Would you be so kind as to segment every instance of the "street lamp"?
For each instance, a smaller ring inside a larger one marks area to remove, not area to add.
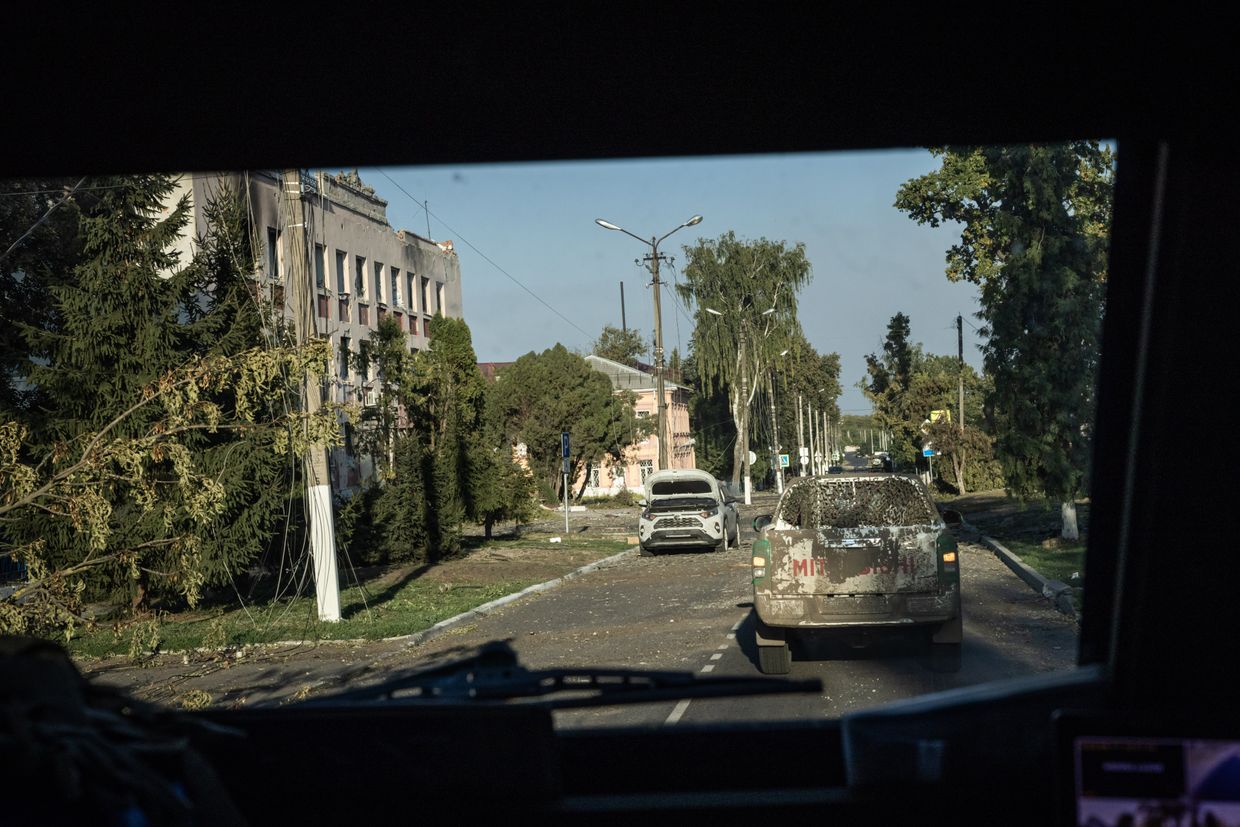
[[[659,265],[661,258],[657,246],[673,233],[683,228],[697,225],[703,220],[701,215],[694,216],[660,237],[647,240],[601,218],[594,222],[605,229],[623,232],[650,247],[652,252],[645,259],[650,262],[654,289],[654,309],[656,334],[655,353],[658,443],[659,447],[658,462],[658,470],[666,470],[669,466],[667,431],[667,419],[664,383],[664,355],[661,322],[661,282],[659,276]]]

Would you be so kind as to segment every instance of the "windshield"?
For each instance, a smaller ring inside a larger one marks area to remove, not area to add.
[[[672,496],[694,494],[709,494],[713,492],[710,482],[703,480],[677,480],[679,481],[660,482],[654,483],[651,487],[651,496]]]
[[[853,153],[466,166],[260,170],[0,181],[0,281],[5,359],[0,377],[0,608],[2,629],[65,641],[86,673],[160,703],[189,708],[231,708],[314,699],[399,670],[443,662],[505,639],[529,668],[588,666],[822,679],[823,696],[680,701],[557,713],[558,727],[822,718],[943,689],[1074,667],[1089,516],[1089,470],[1114,171],[1113,143],[1088,140],[1052,145],[935,147]],[[732,506],[641,519],[644,498],[711,495],[709,480],[649,480],[671,469],[699,469],[719,480]],[[786,527],[924,527],[900,546],[862,537],[798,553]],[[789,598],[811,574],[827,585],[799,604]],[[780,589],[756,599],[779,565]]]

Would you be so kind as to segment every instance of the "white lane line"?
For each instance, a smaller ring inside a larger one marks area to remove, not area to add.
[[[735,633],[739,628],[739,627],[743,621],[743,620],[739,621],[731,627],[731,632]]]
[[[714,670],[714,664],[708,664],[701,669],[701,672],[705,673],[710,672]]]
[[[723,644],[718,647],[719,652],[720,651],[725,651],[729,648],[729,644]]]
[[[676,724],[681,718],[691,703],[690,699],[682,699],[677,704],[666,720],[664,725],[668,726]]]
[[[721,659],[723,654],[719,653],[715,653],[710,656],[710,657],[712,661],[717,661]]]

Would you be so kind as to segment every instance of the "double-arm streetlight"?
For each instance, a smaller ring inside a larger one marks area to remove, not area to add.
[[[744,500],[746,505],[752,504],[752,487],[749,454],[748,426],[749,386],[749,370],[746,362],[748,337],[746,320],[743,314],[744,306],[735,311],[739,329],[739,355],[741,390],[739,399],[740,403],[741,421],[737,423],[738,431],[737,439],[741,450],[741,460],[744,471]],[[708,306],[703,306],[704,311],[719,318],[729,314]],[[767,318],[776,311],[776,307],[772,306],[758,314]],[[764,334],[769,332],[769,325]]]
[[[603,219],[595,219],[596,223],[603,228],[622,232],[651,247],[651,252],[647,259],[651,264],[654,291],[655,341],[658,447],[658,470],[666,470],[669,466],[669,458],[667,434],[667,420],[664,384],[664,356],[661,323],[661,284],[659,276],[660,255],[657,246],[669,236],[680,229],[699,224],[702,220],[702,215],[694,215],[692,218],[660,237],[647,240]]]

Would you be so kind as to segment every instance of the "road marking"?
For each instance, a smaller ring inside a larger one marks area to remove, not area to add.
[[[690,699],[681,699],[677,704],[666,720],[664,725],[668,726],[676,724],[681,718],[689,706],[691,701]]]
[[[714,664],[708,664],[702,668],[701,672],[705,673],[710,672],[714,670]]]
[[[718,647],[719,652],[720,651],[725,651],[729,648],[729,644],[723,644]],[[1059,647],[1054,647],[1057,648]]]
[[[730,632],[725,636],[729,639],[733,640],[737,637],[736,636],[735,632]]]
[[[722,658],[722,654],[720,653],[716,653],[711,655],[711,660],[714,661],[720,660]]]
[[[731,627],[731,632],[736,632],[739,628],[741,624],[744,621],[739,621]]]

